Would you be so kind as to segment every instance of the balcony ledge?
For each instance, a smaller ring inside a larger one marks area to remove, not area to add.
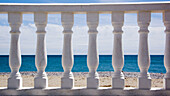
[[[141,90],[135,88],[129,87],[122,90],[123,89],[113,89],[110,87],[99,87],[99,89],[95,90],[97,89],[87,89],[84,87],[75,87],[72,89],[62,89],[58,87],[49,87],[45,89],[41,90],[43,89],[35,89],[32,87],[25,87],[21,89],[8,89],[5,87],[1,87],[0,90],[0,94],[3,95],[25,95],[23,94],[32,95],[124,95],[128,96],[133,95],[161,95],[159,96],[164,95],[164,96],[166,95],[170,95],[170,90],[165,90],[161,88],[153,88],[150,90],[143,90],[139,89]]]

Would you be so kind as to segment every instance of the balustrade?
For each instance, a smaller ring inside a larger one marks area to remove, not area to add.
[[[112,81],[112,89],[124,89],[124,74],[122,73],[122,69],[124,65],[124,58],[122,42],[122,36],[123,32],[122,28],[124,24],[124,15],[127,13],[137,13],[137,20],[139,28],[139,40],[138,61],[138,65],[140,70],[140,74],[137,80],[138,82],[138,89],[144,89],[151,90],[151,79],[148,70],[150,66],[150,59],[148,39],[148,35],[149,31],[148,28],[151,21],[151,13],[155,12],[158,13],[163,13],[163,21],[166,28],[165,32],[166,34],[165,50],[164,59],[164,64],[167,72],[163,81],[164,89],[170,89],[170,2],[156,2],[154,3],[136,3],[114,4],[62,4],[28,4],[0,4],[0,13],[8,13],[8,21],[11,28],[11,40],[9,58],[9,65],[11,69],[11,74],[8,80],[8,89],[22,89],[22,78],[19,71],[21,64],[21,58],[19,36],[20,38],[20,31],[19,29],[22,23],[22,14],[29,13],[34,13],[34,21],[37,28],[37,44],[36,48],[35,64],[38,71],[36,76],[34,80],[34,88],[39,89],[44,89],[48,88],[48,80],[47,75],[45,71],[47,64],[46,39],[46,33],[45,29],[47,22],[48,14],[61,14],[61,20],[63,28],[64,28],[63,33],[64,37],[62,59],[62,66],[64,70],[63,75],[61,79],[61,89],[70,89],[74,88],[74,77],[71,71],[74,63],[74,59],[72,47],[72,36],[73,32],[72,29],[74,22],[74,14],[82,13],[87,15],[87,25],[89,29],[88,31],[89,37],[87,57],[87,65],[89,69],[87,80],[87,89],[99,89],[99,75],[96,71],[99,65],[99,60],[97,44],[97,36],[98,32],[97,28],[99,23],[99,14],[105,13],[112,14],[112,25],[114,29],[113,31],[114,39],[113,46],[112,63],[114,70]]]

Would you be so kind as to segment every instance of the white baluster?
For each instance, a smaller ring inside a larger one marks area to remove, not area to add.
[[[22,21],[22,14],[20,13],[16,13],[18,12],[14,13],[10,12],[9,14],[8,12],[8,21],[11,28],[11,32],[10,30],[11,36],[11,43],[10,48],[9,61],[9,65],[11,69],[11,74],[9,78],[8,79],[8,88],[14,89],[18,89],[22,87],[22,78],[19,72],[19,71],[21,64],[21,59],[20,44],[19,39],[20,31],[19,29],[21,25]]]
[[[170,89],[170,11],[165,11],[163,14],[163,21],[166,28],[165,32],[166,34],[166,41],[165,46],[164,61],[164,65],[166,69],[166,71],[167,71],[163,80],[163,83],[164,89]]]
[[[48,87],[48,79],[46,74],[45,69],[47,65],[47,57],[46,48],[46,44],[45,33],[46,35],[45,27],[46,27],[48,14],[46,13],[41,12],[39,13],[34,13],[34,21],[37,28],[37,32],[36,30],[37,36],[37,46],[36,51],[35,62],[37,70],[37,74],[34,80],[34,88],[40,88],[40,89]]]
[[[99,63],[99,58],[97,48],[97,32],[98,34],[97,28],[99,20],[99,14],[96,12],[90,12],[88,13],[87,14],[87,24],[89,28],[89,32],[88,30],[89,36],[89,43],[88,48],[87,63],[89,70],[89,74],[87,78],[87,88],[98,88],[99,86],[99,76],[97,72],[96,71],[98,67]]]
[[[61,15],[62,25],[64,28],[63,32],[64,34],[63,52],[62,57],[62,65],[64,69],[64,73],[62,78],[61,79],[61,88],[73,88],[74,86],[74,77],[72,71],[71,73],[71,68],[72,70],[74,60],[73,59],[72,44],[72,32],[73,34],[72,28],[74,21],[74,14],[72,13],[66,12],[68,13],[62,13]]]
[[[151,79],[149,74],[148,71],[150,64],[150,58],[148,44],[148,34],[149,32],[148,27],[151,20],[151,14],[150,12],[146,12],[142,11],[143,12],[138,12],[138,24],[140,28],[139,33],[139,43],[138,58],[138,65],[140,69],[140,74],[137,81],[138,81],[137,85],[139,89],[150,89],[151,87]]]
[[[112,24],[114,28],[114,32],[113,30],[114,36],[114,43],[113,50],[112,61],[112,65],[114,69],[114,72],[112,80],[112,88],[122,88],[120,89],[124,88],[124,76],[122,72],[122,69],[124,65],[124,58],[122,48],[122,32],[123,34],[122,28],[124,21],[124,13],[122,12],[116,12],[114,13],[113,11],[112,16]]]

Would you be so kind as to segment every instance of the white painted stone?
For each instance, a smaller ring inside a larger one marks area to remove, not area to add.
[[[123,89],[124,87],[124,78],[112,78],[112,88],[115,89]]]
[[[72,73],[69,74],[71,74],[70,77],[62,77],[61,80],[61,88],[68,89],[70,89],[74,87],[74,78]]]
[[[87,24],[89,28],[89,32],[88,30],[89,36],[88,52],[87,57],[87,64],[89,69],[89,73],[87,79],[87,88],[98,88],[99,86],[99,76],[97,72],[96,71],[98,67],[99,63],[99,58],[97,48],[97,32],[98,34],[97,28],[99,20],[99,14],[96,12],[90,12],[88,13],[87,14]]]
[[[87,88],[95,89],[99,87],[99,76],[98,75],[93,78],[91,77],[87,77]],[[97,72],[96,74],[98,74]]]
[[[150,58],[148,44],[148,35],[149,31],[148,28],[151,18],[151,14],[150,12],[142,11],[140,12],[138,12],[138,24],[140,28],[139,33],[140,37],[139,35],[139,43],[138,58],[138,65],[140,70],[140,74],[138,78],[138,82],[137,87],[140,89],[150,89],[151,87],[151,82],[150,78],[151,79],[149,74],[148,71],[150,64]]]
[[[122,69],[124,65],[124,60],[122,44],[122,32],[123,34],[122,28],[124,21],[124,13],[122,12],[113,12],[112,15],[112,24],[114,28],[114,32],[113,30],[114,35],[114,39],[112,59],[112,65],[114,69],[114,73],[112,79],[112,88],[119,88],[123,89],[124,87],[124,76],[122,72]]]
[[[44,71],[47,64],[45,40],[45,27],[47,23],[47,13],[62,13],[62,22],[64,29],[63,34],[64,32],[63,57],[63,63],[64,73],[62,79],[62,88],[72,88],[74,85],[74,80],[73,75],[71,71],[73,64],[72,46],[71,45],[72,31],[71,29],[73,25],[73,13],[87,13],[87,21],[89,29],[89,38],[88,59],[87,63],[90,71],[87,80],[87,88],[98,88],[99,84],[99,77],[96,71],[98,66],[97,39],[97,33],[98,33],[96,29],[98,25],[98,13],[109,13],[113,12],[116,14],[112,14],[112,23],[114,27],[114,46],[115,46],[113,54],[113,66],[117,71],[113,74],[114,79],[112,80],[113,84],[113,88],[123,88],[124,84],[124,77],[122,72],[121,72],[123,64],[122,40],[123,12],[127,13],[140,11],[141,10],[146,10],[138,13],[138,23],[140,28],[139,32],[140,36],[139,45],[139,57],[138,55],[139,63],[139,67],[141,72],[138,81],[138,89],[150,89],[151,85],[150,77],[148,73],[148,69],[150,64],[150,61],[148,47],[148,28],[150,21],[150,12],[164,12],[163,20],[166,27],[165,31],[166,35],[165,54],[164,61],[167,72],[164,79],[164,89],[170,89],[170,46],[170,13],[170,12],[166,10],[170,10],[170,2],[145,2],[143,3],[134,3],[112,4],[0,4],[0,13],[9,13],[8,18],[9,23],[11,28],[11,41],[9,57],[9,64],[12,72],[8,80],[8,88],[13,88],[15,89],[0,90],[8,94],[13,93],[17,95],[21,93],[21,95],[26,94],[27,96],[27,91],[23,90],[14,90],[22,87],[22,79],[20,74],[19,69],[21,65],[21,57],[19,41],[20,32],[19,29],[21,25],[22,21],[22,13],[35,13],[35,21],[37,29],[37,43],[36,64],[38,71],[38,73],[35,79],[35,88],[46,88],[48,84],[48,80],[45,71]],[[88,91],[84,91],[78,90],[77,94],[81,94],[82,92],[92,94],[94,95],[99,94],[105,94],[101,92],[107,93],[111,92],[115,91],[114,95],[120,92],[120,93],[124,94],[125,90],[119,90],[118,92],[112,89],[108,92],[108,90],[105,91],[96,89],[84,89]],[[158,95],[157,92],[161,94],[167,90],[163,91],[159,90],[154,92],[149,90],[142,90],[136,91],[128,91],[126,92],[139,94],[142,93],[147,95],[154,94]],[[50,90],[46,91],[39,89],[32,89],[34,94],[38,93],[43,94],[51,94],[50,92],[55,91],[53,94],[57,92],[55,90]],[[61,92],[69,94],[70,91],[74,95],[74,91],[67,89],[68,90],[59,89],[58,93]],[[32,90],[28,92],[30,94],[32,94]],[[41,60],[43,63],[39,64]],[[116,51],[118,52],[115,56]],[[149,92],[149,94],[146,93]]]
[[[11,73],[9,78],[8,79],[8,88],[11,89],[18,89],[22,87],[22,78],[19,72],[19,71],[21,64],[21,59],[20,44],[19,39],[20,31],[19,29],[21,25],[22,21],[22,14],[20,13],[16,13],[18,12],[14,13],[10,12],[9,14],[8,12],[8,21],[11,28],[11,32],[10,30],[11,36],[10,52],[9,55],[9,65],[11,69]]]
[[[166,28],[165,32],[166,34],[166,41],[165,46],[164,61],[164,65],[166,69],[167,73],[166,71],[165,77],[163,81],[163,85],[164,89],[170,89],[170,11],[165,11],[163,14],[163,21]]]
[[[72,13],[67,12],[69,13],[62,13],[61,16],[62,25],[64,29],[63,31],[64,35],[63,49],[62,58],[62,65],[64,70],[63,77],[61,79],[61,88],[65,88],[63,89],[69,88],[69,89],[74,87],[74,77],[71,71],[71,70],[73,66],[74,58],[73,60],[72,44],[72,32],[73,34],[72,28],[74,21],[74,14]]]
[[[80,13],[93,12],[108,13],[110,14],[110,12],[115,11],[123,11],[127,13],[136,13],[136,11],[141,10],[156,12],[162,12],[165,10],[170,10],[170,1],[165,1],[167,2],[133,2],[115,3],[70,3],[47,3],[43,4],[38,3],[34,4],[26,3],[0,3],[0,13],[13,12],[21,12],[25,13],[42,12],[54,13],[69,12]]]
[[[89,89],[82,87],[76,87],[73,89],[62,89],[58,87],[50,87],[46,89],[35,89],[31,87],[27,87],[21,90],[9,89],[3,88],[1,86],[0,93],[2,95],[32,95],[47,95],[52,96],[50,95],[65,96],[73,96],[71,95],[78,96],[85,96],[83,95],[90,96],[121,96],[163,96],[168,96],[170,95],[170,91],[168,90],[163,90],[160,88],[153,88],[150,90],[140,90],[133,88],[125,88],[124,90],[120,89],[115,89],[117,90],[110,88],[112,87],[101,87],[98,89]]]
[[[167,90],[170,90],[170,78],[166,78],[166,76],[163,80],[163,88]]]
[[[48,86],[48,78],[46,74],[45,69],[47,65],[47,59],[46,44],[45,33],[46,35],[45,27],[46,27],[48,14],[46,13],[38,12],[40,13],[34,13],[34,21],[37,28],[37,32],[36,30],[37,36],[37,46],[36,51],[35,62],[37,70],[37,74],[35,78],[34,79],[34,88],[39,89],[47,88]]]
[[[140,78],[140,76],[137,80],[137,85],[139,89],[150,89],[151,87],[151,78]]]

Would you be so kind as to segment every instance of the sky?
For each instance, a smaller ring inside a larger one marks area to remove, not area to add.
[[[61,24],[61,14],[48,14],[48,23],[46,29],[47,32],[46,37],[47,54],[50,55],[60,55],[62,54],[63,42],[63,28]],[[138,52],[139,40],[139,36],[138,32],[139,28],[137,22],[137,14],[135,13],[126,13],[124,19],[125,19],[123,29],[124,33],[123,34],[123,50],[124,54],[136,54],[136,56]],[[165,43],[165,35],[164,31],[165,29],[164,25],[162,21],[162,13],[152,13],[151,16],[151,22],[149,28],[149,50],[150,54],[155,55],[159,55],[164,53]],[[86,21],[86,14],[74,14],[74,25],[72,29],[73,31],[72,46],[73,44],[73,54],[76,55],[86,55],[88,50],[88,29]],[[21,54],[24,55],[34,55],[36,51],[36,29],[33,19],[34,21],[34,15],[32,14],[23,14],[23,22],[20,28],[21,33],[20,38]],[[113,32],[112,34],[113,28],[111,22],[111,14],[100,14],[99,17],[99,25],[97,29],[98,31],[98,46],[97,44],[98,48],[99,55],[111,55],[113,50]],[[153,2],[170,1],[170,0],[0,0],[0,3],[105,3],[126,2]],[[6,14],[0,14],[0,55],[7,55],[9,54],[10,42],[10,32],[9,34],[10,28],[8,22],[8,15]]]

